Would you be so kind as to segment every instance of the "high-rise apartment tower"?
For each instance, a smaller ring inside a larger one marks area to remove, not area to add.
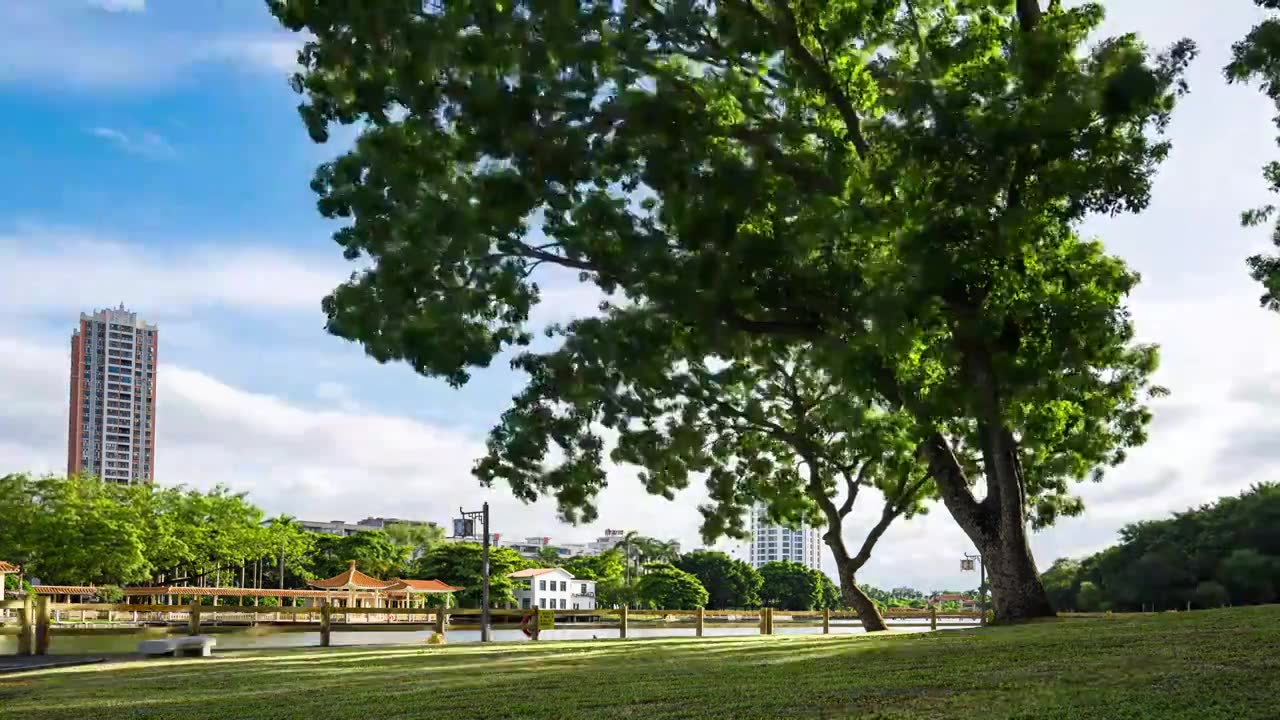
[[[821,543],[818,529],[803,523],[797,530],[771,523],[763,504],[756,504],[751,511],[751,526],[752,536],[749,553],[749,563],[757,568],[771,561],[790,561],[797,562],[816,570],[821,570]]]
[[[70,397],[68,448],[68,474],[90,475],[121,483],[154,482],[156,377],[158,332],[156,326],[139,321],[135,313],[127,311],[122,304],[119,308],[100,310],[91,315],[82,313],[78,329],[71,336]]]

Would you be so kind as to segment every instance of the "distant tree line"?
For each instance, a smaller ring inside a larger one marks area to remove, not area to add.
[[[1280,583],[1280,484],[1264,482],[1237,496],[1229,496],[1198,508],[1174,514],[1172,518],[1129,524],[1120,531],[1120,543],[1082,560],[1059,559],[1041,576],[1053,603],[1059,611],[1131,611],[1213,607],[1267,603],[1277,600]]]

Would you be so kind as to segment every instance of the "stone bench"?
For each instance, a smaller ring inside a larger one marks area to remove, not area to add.
[[[176,657],[185,656],[210,657],[212,648],[216,643],[216,639],[208,636],[190,636],[140,641],[137,649],[139,654],[151,657],[169,655]]]

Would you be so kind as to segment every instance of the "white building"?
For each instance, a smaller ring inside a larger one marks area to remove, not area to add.
[[[514,592],[519,609],[568,609],[591,610],[596,608],[596,582],[591,580],[577,579],[569,572],[561,568],[534,568],[515,572],[507,575],[517,583]]]
[[[435,526],[435,522],[393,518],[369,517],[354,523],[350,523],[340,520],[323,521],[307,520],[296,520],[297,524],[304,530],[312,533],[348,536],[361,532],[381,530],[385,530],[388,525],[401,524],[428,526]],[[270,524],[271,520],[264,520],[263,525]]]
[[[790,561],[797,562],[816,570],[821,570],[821,543],[819,529],[804,523],[797,530],[775,524],[769,521],[765,507],[758,503],[753,509],[751,515],[751,525],[752,537],[748,554],[748,560],[756,569],[771,561]]]

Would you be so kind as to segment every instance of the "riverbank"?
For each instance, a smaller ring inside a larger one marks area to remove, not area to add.
[[[325,718],[695,718],[837,717],[922,718],[1099,718],[1224,719],[1275,718],[1280,694],[1280,605],[1149,616],[1064,620],[1021,626],[916,634],[757,637],[521,643],[480,646],[313,649],[233,653],[217,659],[122,662],[0,676],[0,717],[81,718]]]

